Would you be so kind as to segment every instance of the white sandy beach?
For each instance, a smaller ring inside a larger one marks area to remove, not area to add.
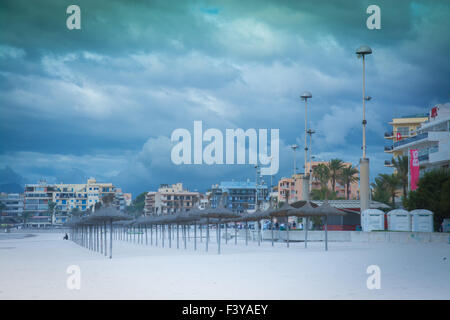
[[[193,251],[193,239],[188,244],[188,250],[176,249],[173,241],[171,249],[154,247],[114,241],[114,255],[112,261],[98,253],[90,251],[70,241],[63,241],[61,233],[41,233],[25,238],[22,234],[0,234],[0,299],[450,299],[450,245],[445,243],[411,244],[330,242],[328,252],[323,251],[323,243],[311,243],[307,250],[302,243],[291,243],[289,250],[283,242],[272,248],[270,242],[265,242],[259,247],[251,241],[246,248],[242,239],[237,247],[232,241],[222,247],[222,255],[217,255],[215,243],[211,243],[209,254],[204,251],[204,243],[198,243],[198,251]],[[366,270],[369,265],[378,265],[381,270],[381,289],[369,290],[366,285],[367,276]],[[66,283],[69,276],[66,271],[69,265],[78,265],[81,269],[81,290],[68,290]]]

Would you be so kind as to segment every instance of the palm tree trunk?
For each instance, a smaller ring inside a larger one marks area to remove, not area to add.
[[[350,192],[349,191],[350,187],[350,183],[348,182],[346,186],[347,191],[346,189],[347,200],[349,200],[349,196]]]

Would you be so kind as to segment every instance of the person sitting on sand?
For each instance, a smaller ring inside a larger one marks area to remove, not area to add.
[[[68,240],[68,235],[67,232],[63,238],[64,240]]]

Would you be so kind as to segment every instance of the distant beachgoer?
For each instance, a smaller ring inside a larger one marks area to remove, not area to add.
[[[63,239],[66,240],[68,240],[68,234],[66,233]]]

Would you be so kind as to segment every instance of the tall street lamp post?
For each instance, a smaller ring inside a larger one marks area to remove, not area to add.
[[[306,91],[301,95],[301,99],[306,102],[305,103],[305,146],[304,150],[305,150],[304,168],[304,172],[302,184],[302,200],[309,200],[309,180],[310,178],[308,173],[306,172],[308,155],[307,136],[307,100],[311,98],[312,98],[312,94],[310,92]]]
[[[372,54],[372,49],[368,46],[360,46],[356,51],[357,56],[362,58],[363,65],[362,82],[362,91],[363,113],[363,122],[362,120],[363,128],[363,145],[362,147],[363,151],[363,155],[361,160],[360,158],[360,202],[361,212],[369,208],[369,160],[366,156],[366,126],[367,122],[365,118],[365,102],[371,99],[365,96],[365,56],[371,54]]]
[[[255,181],[255,211],[257,210],[258,202],[258,184],[259,166],[257,165],[255,165],[256,174]]]
[[[296,168],[296,149],[300,147],[299,146],[295,144],[291,146],[292,150],[293,150],[294,160],[293,165],[294,163],[293,172],[293,176],[295,180]]]
[[[312,179],[311,174],[312,176],[312,164],[311,159],[312,141],[312,136],[315,132],[316,131],[312,129],[308,129],[307,133],[309,134],[309,174],[310,178],[309,185],[309,190],[311,190]]]

